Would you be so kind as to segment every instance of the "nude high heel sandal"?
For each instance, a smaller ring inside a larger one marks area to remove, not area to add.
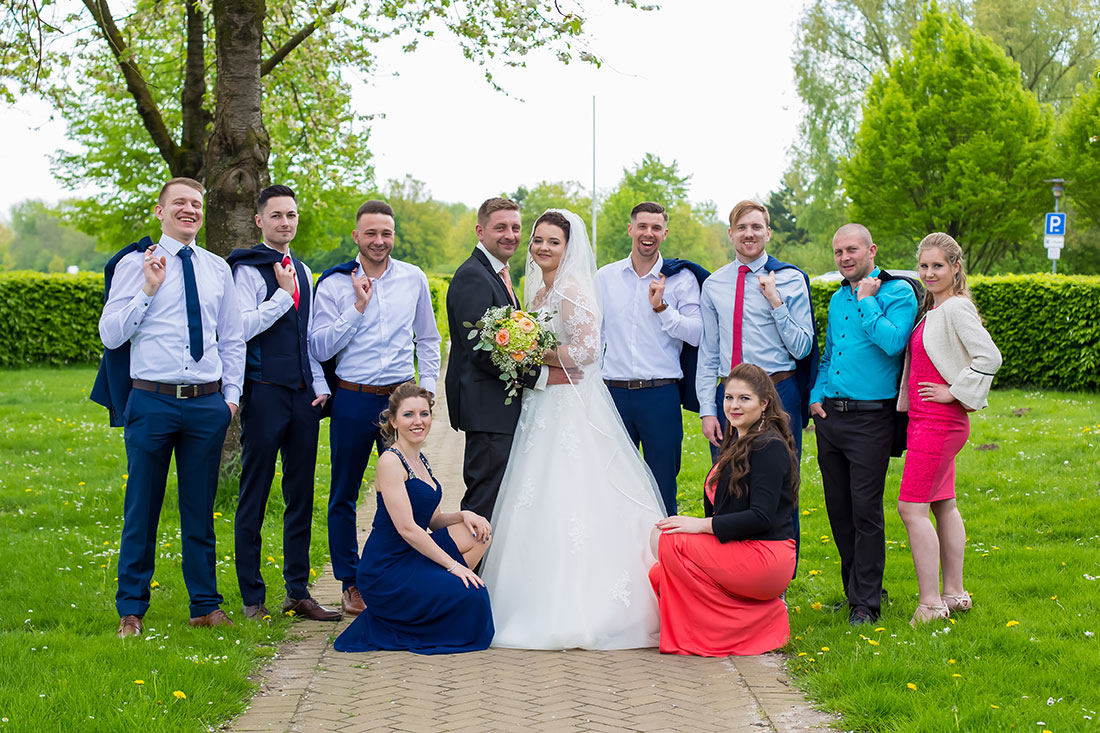
[[[941,595],[941,599],[951,612],[962,612],[972,609],[972,600],[969,593],[964,590],[960,595]]]
[[[910,623],[912,627],[916,628],[918,624],[924,624],[934,620],[944,620],[948,618],[950,614],[949,606],[943,605],[938,606],[926,604],[918,604]]]

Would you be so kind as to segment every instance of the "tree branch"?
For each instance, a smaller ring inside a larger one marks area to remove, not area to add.
[[[138,113],[146,130],[150,135],[160,154],[171,169],[176,158],[178,147],[167,130],[163,118],[146,82],[136,64],[113,19],[107,0],[82,0],[108,44],[118,64],[129,91],[136,104]]]
[[[261,78],[269,73],[281,62],[299,45],[304,41],[320,26],[323,21],[340,10],[343,4],[342,0],[337,1],[321,12],[321,15],[302,28],[279,48],[266,60],[261,64]]]
[[[206,89],[205,70],[205,17],[198,3],[193,0],[184,0],[186,11],[187,36],[185,76],[181,97],[182,127],[181,144],[178,153],[180,168],[172,171],[173,175],[184,175],[194,178],[200,178],[205,157],[205,147],[206,127],[213,117],[203,106]]]

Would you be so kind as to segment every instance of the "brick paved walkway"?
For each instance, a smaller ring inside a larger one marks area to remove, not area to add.
[[[496,649],[459,655],[422,656],[401,652],[343,654],[332,650],[331,640],[348,622],[336,625],[300,622],[298,640],[288,643],[262,675],[262,687],[246,712],[229,726],[234,731],[339,731],[345,733],[373,731],[431,732],[442,731],[802,731],[827,729],[834,719],[809,707],[801,692],[787,684],[780,655],[714,659],[661,655],[656,650],[547,652]],[[461,476],[462,437],[448,426],[442,398],[434,410],[435,423],[425,450],[444,489],[444,510],[456,511],[463,488]],[[324,605],[339,606],[340,585],[327,568],[311,592]],[[374,513],[375,495],[364,492],[357,515],[361,543]]]

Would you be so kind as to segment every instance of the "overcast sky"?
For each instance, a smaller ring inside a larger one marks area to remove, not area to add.
[[[641,12],[612,7],[606,0],[587,0],[589,45],[605,61],[600,69],[577,63],[565,68],[548,54],[537,54],[525,69],[499,69],[494,76],[510,95],[496,92],[485,83],[482,70],[461,58],[457,45],[445,38],[427,39],[414,54],[402,54],[393,46],[384,48],[374,75],[356,82],[353,102],[360,112],[386,115],[374,121],[369,143],[379,183],[409,174],[423,181],[436,199],[476,206],[483,198],[541,181],[576,180],[588,188],[592,183],[592,99],[596,97],[596,184],[603,192],[615,187],[623,172],[650,151],[690,176],[690,199],[714,201],[721,214],[742,198],[765,195],[779,184],[797,128],[799,108],[790,62],[795,26],[802,2],[763,3],[746,0],[666,0],[661,11]],[[29,197],[53,201],[68,195],[51,177],[48,156],[67,143],[61,121],[51,121],[47,105],[26,98],[0,115],[0,132],[8,142],[0,151],[0,216],[6,217],[11,205]]]

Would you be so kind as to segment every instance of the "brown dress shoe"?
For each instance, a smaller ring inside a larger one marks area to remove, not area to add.
[[[143,625],[141,617],[134,615],[125,615],[120,618],[117,634],[118,638],[124,638],[132,636],[140,636],[143,632]]]
[[[213,611],[203,616],[190,618],[189,624],[193,627],[207,627],[232,626],[234,625],[225,612],[218,608]]]
[[[347,590],[343,592],[341,599],[341,606],[344,613],[350,615],[358,615],[366,609],[365,604],[359,591],[356,586],[350,586]]]
[[[245,605],[242,610],[245,617],[252,620],[258,621],[262,621],[266,619],[270,619],[270,612],[263,603],[255,605]]]
[[[311,598],[296,600],[288,597],[283,602],[282,609],[284,613],[293,612],[297,616],[318,621],[339,621],[342,617],[341,611],[324,607]]]

